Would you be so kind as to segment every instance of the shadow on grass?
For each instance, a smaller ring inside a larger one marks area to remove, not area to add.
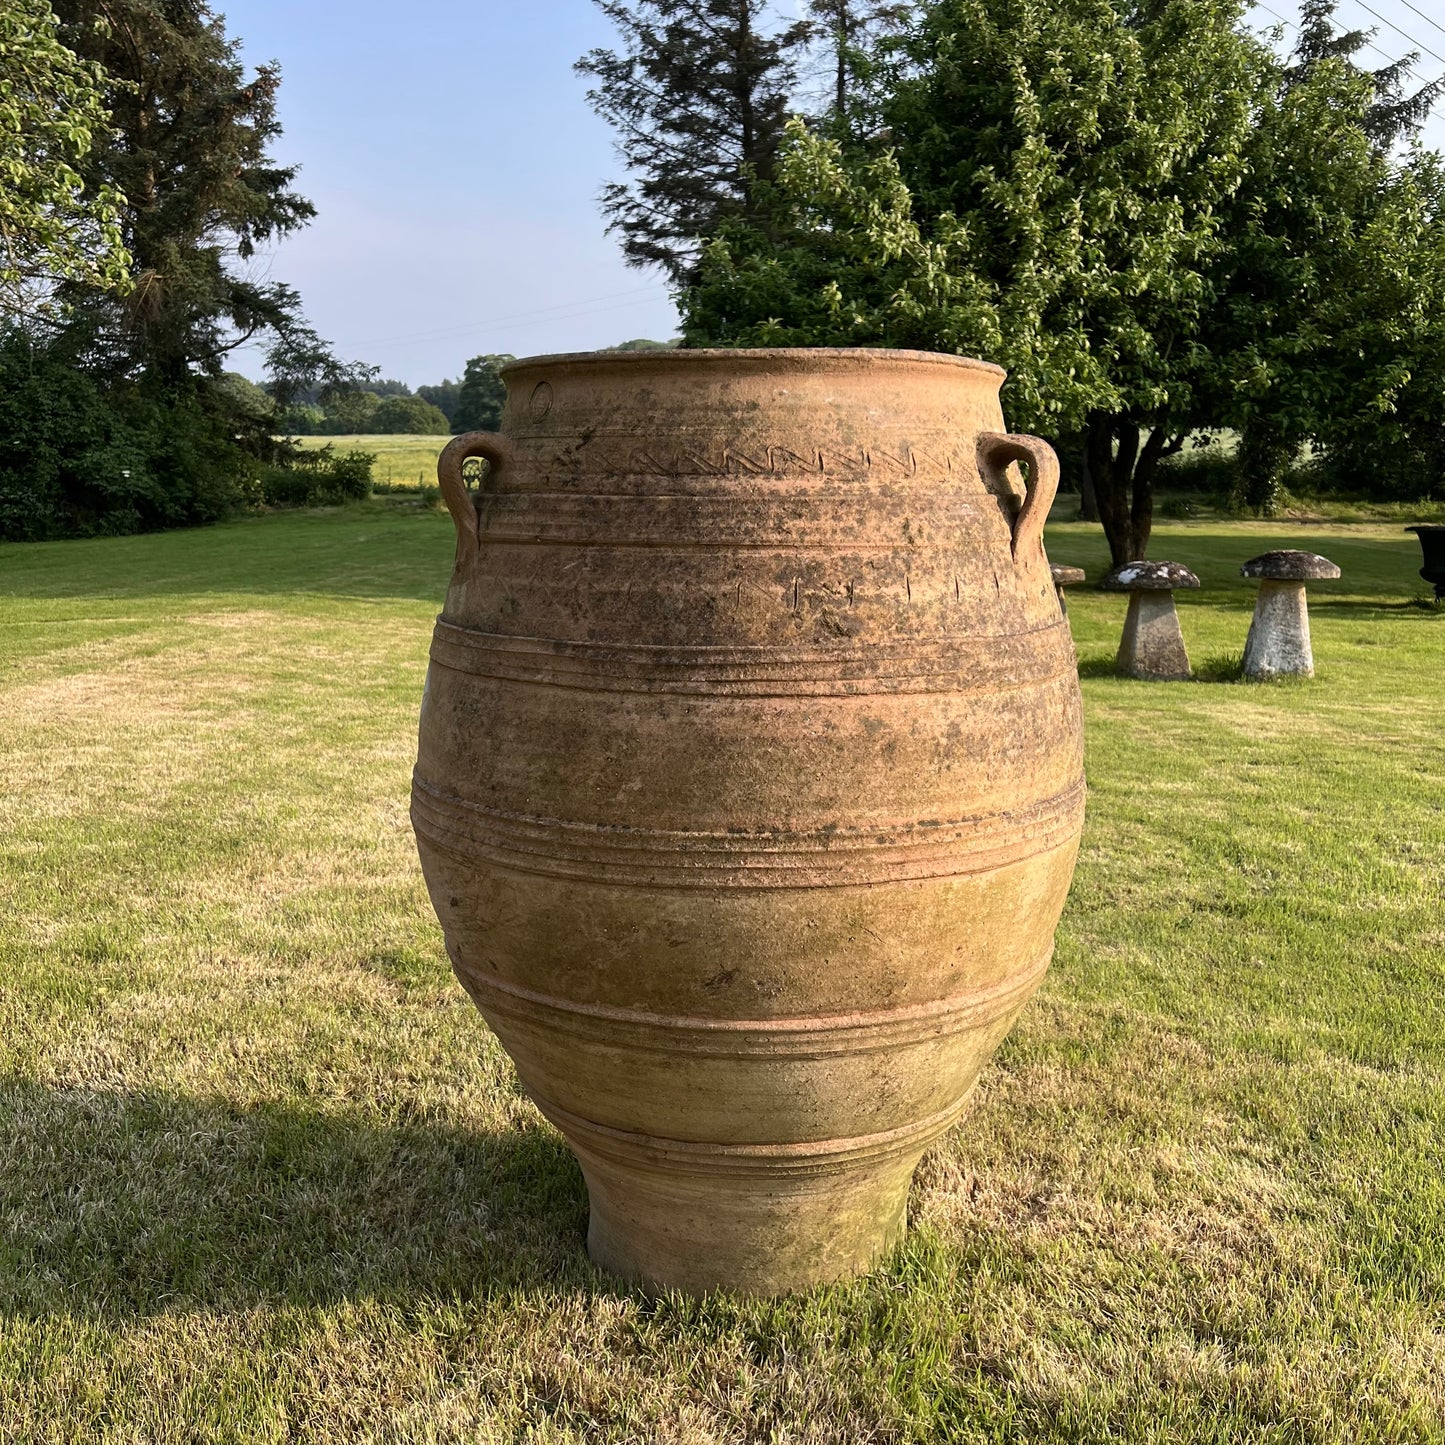
[[[269,1105],[253,1109],[163,1094],[57,1090],[11,1080],[0,1091],[0,1316],[72,1313],[134,1318],[184,1308],[245,1307],[269,1301],[303,1306],[367,1298],[401,1301],[418,1294],[462,1297],[543,1287],[606,1288],[585,1255],[586,1195],[580,1171],[560,1137],[542,1125],[494,1134],[471,1133],[428,1121],[388,1123],[354,1108]]]
[[[1243,652],[1233,652],[1212,655],[1195,664],[1193,683],[1232,683],[1243,681]],[[1113,654],[1103,655],[1096,654],[1080,658],[1078,662],[1078,672],[1081,679],[1098,678],[1117,679],[1116,660]],[[1167,682],[1149,682],[1149,686],[1179,685]]]
[[[1445,615],[1432,598],[1424,596],[1397,597],[1372,603],[1355,598],[1320,596],[1310,593],[1308,597],[1309,610],[1313,614],[1334,619],[1351,620],[1391,617],[1424,613]]]

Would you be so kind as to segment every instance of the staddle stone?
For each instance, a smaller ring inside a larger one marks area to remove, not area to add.
[[[1118,675],[1147,680],[1186,680],[1193,677],[1172,594],[1176,588],[1198,588],[1199,580],[1188,568],[1173,562],[1132,561],[1114,569],[1099,582],[1101,590],[1129,593],[1130,601],[1115,668]]]
[[[1243,577],[1260,579],[1260,588],[1244,654],[1243,670],[1245,677],[1260,680],[1284,676],[1312,677],[1314,670],[1306,597],[1306,581],[1338,579],[1341,569],[1327,558],[1311,552],[1287,549],[1268,552],[1245,562],[1240,570]]]
[[[1068,586],[1080,584],[1086,580],[1086,574],[1083,569],[1072,566],[1050,563],[1050,570],[1057,594],[1061,610],[1067,615],[1067,605],[1065,590]]]

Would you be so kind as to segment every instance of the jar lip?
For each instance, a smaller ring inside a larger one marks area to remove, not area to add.
[[[1005,378],[1006,369],[988,361],[950,353],[877,347],[761,348],[710,348],[688,349],[661,347],[642,351],[601,350],[527,356],[511,362],[499,370],[503,377],[541,367],[609,365],[635,365],[659,362],[666,365],[728,361],[797,367],[822,361],[918,365],[923,364],[940,365]]]

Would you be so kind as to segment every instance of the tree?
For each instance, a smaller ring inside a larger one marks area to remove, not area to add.
[[[1238,500],[1266,513],[1278,504],[1284,472],[1310,437],[1337,451],[1407,455],[1393,424],[1374,443],[1383,418],[1397,418],[1405,391],[1418,392],[1432,371],[1411,318],[1439,314],[1439,284],[1430,279],[1432,248],[1421,219],[1440,215],[1440,189],[1426,157],[1392,158],[1399,143],[1414,136],[1441,94],[1445,78],[1407,94],[1413,55],[1371,72],[1355,60],[1374,32],[1336,29],[1334,0],[1303,0],[1297,44],[1259,118],[1247,177],[1223,221],[1232,242],[1216,292],[1209,346],[1217,355],[1235,359],[1218,377],[1214,409],[1229,416],[1240,433]],[[1402,244],[1409,257],[1403,278],[1394,254]],[[1343,439],[1338,422],[1346,416],[1351,422]]]
[[[772,183],[755,188],[755,214],[722,222],[681,305],[689,345],[877,344],[967,352],[1000,361],[1011,370],[1004,403],[1012,424],[1082,444],[1115,564],[1145,555],[1152,524],[1153,488],[1159,462],[1201,426],[1240,429],[1247,476],[1269,478],[1307,437],[1358,459],[1365,436],[1427,471],[1436,462],[1445,392],[1440,315],[1445,313],[1445,189],[1434,157],[1392,158],[1387,140],[1402,133],[1401,97],[1377,79],[1326,56],[1302,71],[1244,32],[1233,0],[939,0],[912,35],[885,111],[891,147],[860,146],[793,124]]]
[[[1086,432],[1094,484],[1115,562],[1143,555],[1152,523],[1152,483],[1158,463],[1191,427],[1198,355],[1193,342],[1208,302],[1208,275],[1222,244],[1217,214],[1244,178],[1246,142],[1272,62],[1266,46],[1241,32],[1237,0],[1014,0],[941,0],[927,9],[911,36],[885,114],[893,149],[857,153],[795,125],[777,186],[759,193],[766,220],[721,226],[698,288],[683,298],[684,333],[690,344],[884,344],[966,352],[1001,361],[1011,372],[1005,401],[1012,424],[1050,434],[1077,427]]]
[[[141,374],[162,387],[189,389],[195,374],[218,375],[226,354],[258,334],[279,334],[300,323],[297,295],[286,286],[257,280],[231,262],[251,260],[258,245],[281,238],[308,222],[315,210],[293,187],[297,168],[278,165],[269,152],[281,129],[275,113],[280,70],[264,64],[249,78],[221,19],[201,0],[57,0],[64,42],[86,61],[103,68],[112,127],[96,137],[78,167],[89,190],[124,194],[118,227],[134,263],[135,289],[120,303],[68,281],[61,290],[77,326],[90,332],[89,363],[123,375]]]
[[[632,178],[603,188],[602,209],[630,265],[663,267],[675,282],[684,279],[697,256],[698,238],[711,234],[722,217],[749,213],[751,178],[769,179],[799,56],[810,30],[806,21],[779,23],[760,0],[596,0],[621,34],[621,49],[593,49],[574,68],[596,81],[587,94],[593,108],[616,129],[618,154]]]
[[[846,132],[855,129],[860,91],[871,78],[873,69],[868,56],[876,34],[895,32],[915,6],[911,3],[891,3],[887,0],[809,0],[808,10],[813,18],[815,33],[825,37],[830,86],[830,116]]]
[[[321,434],[334,435],[371,434],[376,430],[375,422],[382,400],[370,389],[344,389],[326,399],[323,407],[324,421]]]
[[[1445,74],[1407,94],[1406,89],[1420,56],[1416,51],[1371,72],[1358,64],[1355,56],[1373,40],[1376,30],[1340,30],[1334,22],[1339,0],[1301,0],[1298,33],[1291,64],[1282,77],[1285,91],[1310,81],[1322,67],[1334,63],[1348,71],[1368,78],[1372,90],[1366,110],[1357,122],[1380,154],[1386,154],[1401,138],[1416,135],[1445,91]]]
[[[274,436],[277,419],[304,389],[332,398],[369,374],[342,364],[301,317],[299,296],[283,283],[259,281],[245,271],[258,246],[306,223],[312,208],[291,186],[295,171],[271,160],[278,72],[270,65],[248,76],[220,20],[202,0],[55,0],[58,31],[35,0],[0,0],[0,36],[8,49],[0,89],[0,172],[2,206],[11,219],[12,258],[28,247],[45,310],[3,335],[9,404],[0,409],[1,533],[31,536],[142,529],[210,521],[244,500],[258,460],[285,460],[288,448]],[[268,338],[269,403],[223,368],[226,354],[255,335]],[[38,247],[19,230],[27,206],[49,226]],[[42,184],[44,165],[59,157],[70,167],[47,196]],[[133,285],[118,284],[113,267],[128,255]],[[92,261],[77,266],[65,248],[92,246]]]
[[[67,536],[121,533],[217,521],[234,505],[245,461],[232,435],[196,395],[170,398],[164,407],[141,388],[97,378],[80,365],[64,335],[37,340],[19,327],[0,328],[0,540],[40,540]]]
[[[445,416],[450,429],[457,405],[460,389],[460,381],[445,378],[441,383],[424,385],[417,388],[417,395],[439,409]]]
[[[452,430],[459,433],[476,430],[495,430],[499,425],[506,394],[505,385],[500,375],[501,368],[516,359],[507,353],[476,356],[467,362],[451,424]]]
[[[0,161],[0,308],[21,315],[39,308],[56,280],[64,279],[91,287],[122,290],[129,280],[129,259],[122,238],[118,212],[124,198],[107,183],[87,188],[79,168],[108,123],[103,94],[104,77],[97,66],[82,61],[58,39],[56,19],[47,0],[5,0],[0,5]]]
[[[448,419],[439,409],[417,396],[392,396],[382,398],[371,419],[371,429],[378,434],[422,434],[429,435],[446,434],[449,429]]]

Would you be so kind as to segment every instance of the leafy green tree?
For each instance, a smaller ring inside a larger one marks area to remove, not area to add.
[[[1191,343],[1207,301],[1208,273],[1220,249],[1218,210],[1243,180],[1247,139],[1272,59],[1264,46],[1241,32],[1237,0],[1161,0],[1139,9],[1106,0],[943,0],[927,9],[912,37],[887,115],[896,150],[858,157],[796,125],[763,224],[724,226],[703,267],[703,284],[682,299],[688,343],[915,345],[984,355],[1010,368],[1007,404],[1012,423],[1053,434],[1072,427],[1085,430],[1101,513],[1116,562],[1143,555],[1152,522],[1152,483],[1159,460],[1180,445],[1190,423],[1197,355]]]
[[[485,354],[471,359],[467,362],[451,424],[452,430],[459,433],[476,430],[495,430],[499,424],[506,394],[505,385],[500,374],[501,368],[516,359],[508,354]]]
[[[279,411],[276,423],[276,430],[286,437],[324,435],[326,428],[325,413],[319,405],[301,402]]]
[[[779,21],[762,0],[596,0],[621,35],[619,49],[596,48],[577,62],[575,69],[595,81],[587,99],[616,132],[618,152],[630,180],[606,185],[601,207],[630,264],[663,267],[675,281],[684,277],[696,258],[698,238],[711,233],[722,217],[750,211],[749,176],[769,178],[802,48],[811,30],[806,20]]]
[[[382,397],[371,418],[371,430],[378,434],[447,434],[449,427],[445,414],[418,396],[392,396]]]
[[[1011,369],[1004,400],[1011,423],[1059,437],[1081,436],[1114,562],[1146,554],[1158,465],[1199,426],[1240,428],[1257,448],[1292,451],[1299,438],[1358,430],[1361,416],[1394,416],[1412,398],[1424,429],[1434,391],[1411,374],[1434,376],[1445,288],[1439,284],[1440,187],[1432,158],[1392,161],[1373,127],[1380,87],[1335,59],[1300,73],[1243,30],[1234,0],[939,0],[911,36],[886,114],[890,148],[850,147],[794,123],[772,183],[757,187],[757,216],[723,222],[682,302],[688,344],[863,344],[912,346],[984,355]]]
[[[217,391],[226,397],[234,413],[250,417],[261,423],[272,424],[276,415],[276,405],[272,396],[262,387],[240,373],[228,370],[217,380]]]
[[[459,380],[445,379],[441,383],[424,385],[417,388],[417,395],[439,409],[446,418],[450,430],[457,407],[461,384]]]
[[[1384,455],[1407,456],[1395,423],[1440,375],[1428,360],[1442,307],[1438,244],[1430,238],[1442,214],[1441,189],[1432,157],[1398,152],[1400,143],[1415,134],[1442,92],[1445,79],[1408,92],[1412,55],[1374,71],[1355,59],[1372,32],[1336,29],[1334,0],[1303,0],[1297,45],[1261,111],[1250,150],[1250,170],[1221,220],[1231,244],[1220,265],[1206,343],[1221,362],[1213,396],[1202,404],[1240,431],[1238,500],[1266,513],[1279,502],[1283,474],[1308,438],[1354,455],[1359,440],[1382,455],[1363,475],[1378,476]]]
[[[15,327],[0,330],[0,540],[41,540],[68,536],[124,533],[216,521],[235,505],[248,460],[197,395],[167,398],[163,405],[146,387],[99,378],[85,370],[62,337],[37,344],[33,336]]]
[[[374,392],[367,389],[345,389],[329,397],[324,405],[324,421],[321,434],[334,435],[371,434],[375,429],[375,420],[382,401]]]
[[[314,209],[293,187],[297,168],[277,164],[269,152],[281,129],[275,112],[280,70],[267,64],[247,76],[236,42],[204,0],[56,0],[63,42],[85,61],[103,68],[111,127],[95,134],[77,167],[89,191],[124,195],[118,226],[134,265],[135,289],[120,303],[72,282],[61,289],[79,328],[90,334],[89,363],[121,375],[143,374],[156,385],[189,391],[197,374],[218,376],[227,353],[254,337],[279,334],[300,323],[298,300],[290,287],[257,279],[246,266],[258,247],[295,231],[313,217]]]
[[[118,292],[128,284],[130,259],[123,242],[119,215],[123,198],[114,186],[103,182],[88,188],[80,169],[108,122],[100,67],[79,59],[58,37],[56,18],[47,0],[4,0],[0,5],[0,228],[0,307],[18,315],[41,307],[48,289],[59,279]]]

